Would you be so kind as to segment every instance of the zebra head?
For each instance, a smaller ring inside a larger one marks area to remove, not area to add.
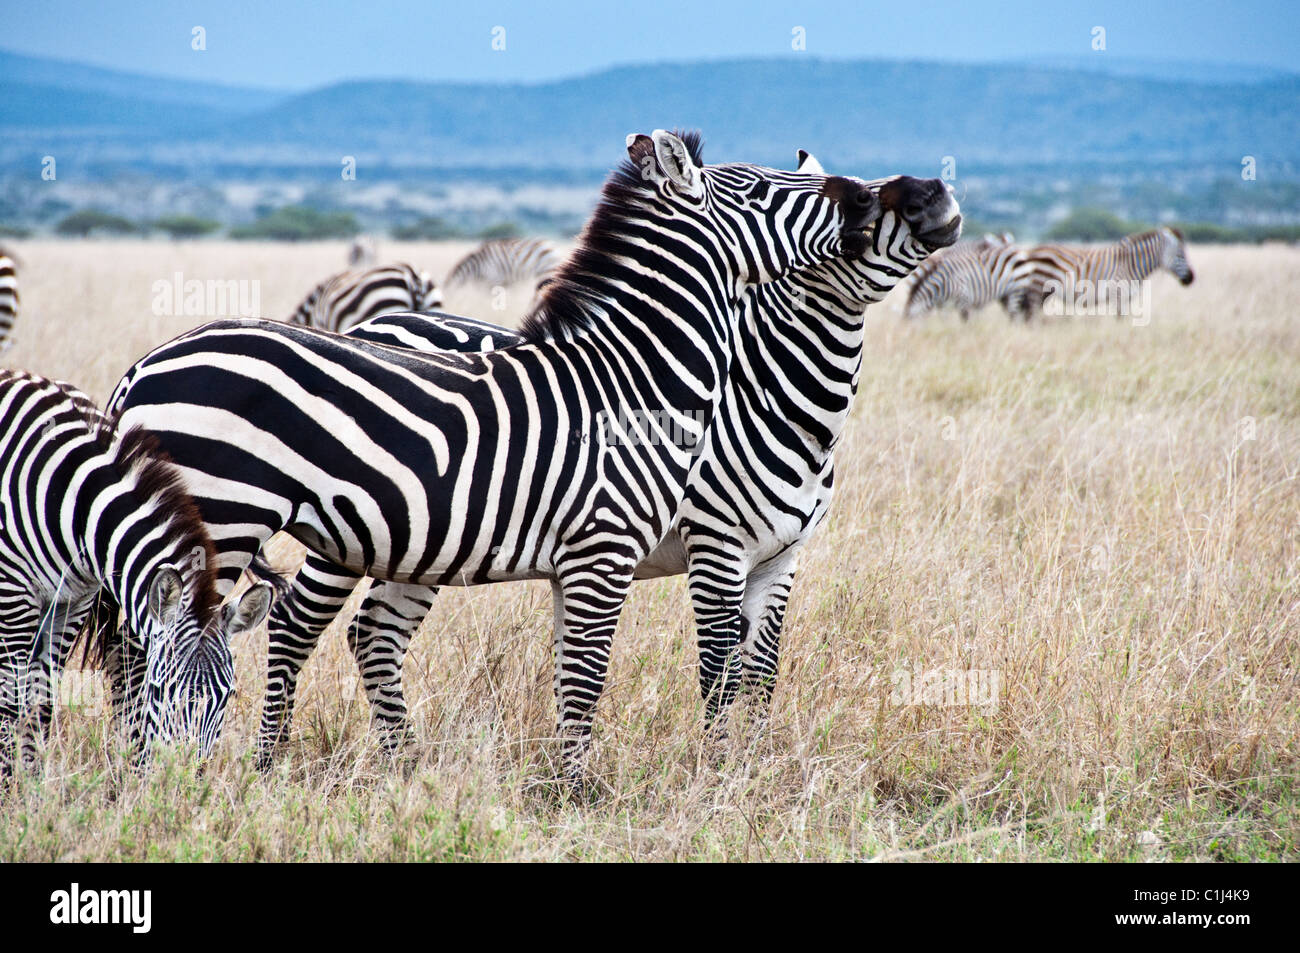
[[[1185,239],[1178,229],[1166,226],[1160,229],[1160,266],[1172,272],[1182,285],[1190,285],[1194,279],[1194,274],[1187,259]]]
[[[847,276],[853,299],[864,306],[882,300],[896,285],[935,250],[955,243],[961,235],[962,220],[959,207],[950,187],[939,179],[923,180],[901,175],[861,183],[876,194],[882,210],[881,217],[869,234],[869,239],[862,253],[844,262],[831,262],[819,269],[826,277],[841,272]],[[799,172],[824,174],[820,163],[806,151],[799,150]]]
[[[811,267],[834,258],[859,256],[867,246],[867,230],[880,216],[879,200],[861,182],[822,173],[789,172],[743,163],[703,166],[698,135],[678,135],[657,129],[652,135],[630,135],[626,143],[635,174],[655,192],[657,208],[671,217],[710,221],[712,231],[722,238],[725,253],[735,262],[740,283],[757,284],[773,282],[793,270]]]
[[[193,578],[188,586],[180,568],[170,563],[158,567],[149,583],[145,619],[137,633],[147,647],[141,739],[146,757],[153,743],[192,742],[202,758],[210,752],[220,734],[234,682],[234,662],[229,646],[231,637],[258,626],[271,606],[272,586],[261,581],[214,613],[205,607],[204,584]]]

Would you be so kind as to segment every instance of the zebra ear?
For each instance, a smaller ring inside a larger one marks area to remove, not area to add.
[[[165,627],[172,623],[179,609],[183,588],[183,582],[179,571],[173,564],[165,564],[157,570],[150,583],[147,598],[147,608],[150,615],[161,625]]]
[[[695,161],[685,143],[677,136],[663,130],[655,130],[651,136],[655,155],[660,171],[680,190],[687,195],[698,198],[703,192],[702,169]]]
[[[826,175],[825,171],[821,164],[816,157],[804,150],[800,149],[797,152],[797,157],[798,163],[796,171],[806,174]]]
[[[222,607],[221,614],[221,627],[224,634],[228,637],[250,630],[260,625],[267,615],[271,606],[273,590],[270,582],[260,581],[249,589],[238,599]]]

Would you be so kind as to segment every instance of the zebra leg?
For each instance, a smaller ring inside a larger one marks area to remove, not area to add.
[[[55,691],[67,654],[80,630],[90,605],[74,606],[56,602],[43,612],[35,635],[30,643],[26,671],[20,687],[22,708],[19,724],[19,756],[25,770],[33,770],[39,765],[42,748],[47,744],[53,720]]]
[[[765,567],[751,577],[743,608],[744,634],[741,652],[742,690],[754,699],[763,718],[767,716],[779,668],[780,641],[786,609],[796,570],[796,555],[791,555],[772,567]]]
[[[26,671],[34,639],[40,623],[40,614],[25,586],[13,582],[8,578],[0,577],[0,780],[11,776],[16,762],[23,710]]]
[[[616,564],[609,556],[560,569],[558,579],[552,583],[555,619],[554,646],[555,668],[554,682],[558,713],[558,734],[561,740],[563,773],[566,779],[582,788],[586,778],[586,766],[596,705],[604,687],[614,632],[631,584],[634,564]]]
[[[348,630],[348,644],[357,662],[371,709],[371,723],[386,750],[394,751],[410,739],[408,713],[402,686],[402,668],[411,637],[427,614],[438,591],[436,587],[377,581],[372,585],[356,618]]]
[[[333,620],[362,578],[309,550],[305,564],[295,576],[288,591],[275,601],[268,620],[267,682],[262,717],[258,737],[258,767],[265,770],[270,768],[276,750],[287,741],[298,677],[324,630]]]
[[[699,657],[699,686],[705,704],[706,724],[713,729],[736,695],[740,679],[738,652],[741,640],[742,612],[748,567],[742,550],[730,548],[713,539],[703,542],[697,537],[686,539],[688,554],[688,584],[695,618]]]
[[[97,596],[85,623],[86,661],[101,664],[110,689],[110,702],[115,725],[120,729],[126,727],[132,746],[138,746],[141,736],[141,702],[144,690],[147,656],[143,646],[132,637],[126,626],[118,626],[119,607],[115,599],[104,589]]]

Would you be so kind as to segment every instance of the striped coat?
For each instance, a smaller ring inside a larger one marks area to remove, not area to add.
[[[784,172],[738,164],[703,166],[697,139],[658,132],[628,139],[628,162],[611,177],[579,247],[552,283],[525,328],[525,345],[481,354],[422,354],[273,322],[217,321],[151,352],[129,372],[112,399],[125,424],[146,426],[181,467],[212,534],[223,584],[231,586],[268,537],[282,528],[349,572],[408,583],[468,585],[522,578],[549,578],[555,595],[556,692],[566,771],[580,775],[618,617],[636,566],[665,534],[680,503],[696,446],[721,397],[733,322],[743,288],[846,254],[860,254],[881,206],[869,189],[842,178]],[[635,414],[635,440],[610,433],[608,421]]]
[[[996,301],[1010,313],[1018,312],[1029,275],[1029,263],[1024,251],[1013,243],[1012,235],[989,235],[978,241],[958,245],[941,251],[932,256],[913,273],[905,313],[906,318],[914,318],[941,307],[954,307],[964,321],[968,320],[970,313]]]
[[[1027,321],[1037,312],[1047,307],[1070,309],[1076,301],[1090,296],[1092,300],[1103,303],[1108,294],[1129,294],[1126,284],[1143,282],[1157,270],[1169,270],[1184,286],[1193,283],[1194,274],[1187,258],[1186,245],[1181,232],[1168,226],[1129,236],[1114,243],[1092,246],[1041,244],[1027,250],[1028,272],[1022,317]]]
[[[69,386],[21,372],[0,373],[0,774],[11,769],[16,741],[23,763],[35,762],[38,736],[49,729],[55,684],[81,627],[95,611],[94,650],[108,662],[116,701],[136,737],[145,741],[192,731],[205,752],[219,733],[233,679],[233,664],[227,644],[231,634],[258,624],[269,608],[270,587],[259,583],[233,610],[218,617],[212,544],[175,468],[153,457],[153,439],[137,429],[119,435],[90,399]],[[125,609],[129,638],[116,645],[110,638],[119,605]]]
[[[330,277],[315,287],[288,319],[289,323],[325,330],[339,332],[370,318],[387,313],[402,311],[431,311],[442,305],[442,292],[428,274],[404,263],[390,265],[343,272]]]
[[[827,514],[833,483],[833,452],[856,390],[867,305],[880,300],[933,249],[956,239],[957,205],[942,182],[899,178],[873,183],[885,210],[865,254],[856,260],[831,262],[749,291],[745,297],[723,400],[705,438],[672,531],[636,569],[636,579],[689,572],[700,652],[700,685],[710,719],[720,714],[742,684],[767,702],[777,673],[781,627],[799,550]],[[406,735],[406,710],[400,672],[410,636],[430,606],[435,590],[381,581],[374,584],[348,633],[381,738],[390,746]],[[293,682],[319,636],[349,595],[357,578],[311,555],[272,615],[268,661],[269,696],[261,735],[268,739],[281,735],[287,715],[274,704],[280,679]],[[439,315],[384,315],[351,330],[350,335],[397,346],[427,350],[489,350],[523,344],[520,334],[476,320]],[[805,155],[804,172],[815,167]]]

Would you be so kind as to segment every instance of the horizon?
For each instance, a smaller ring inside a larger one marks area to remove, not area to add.
[[[1100,0],[1087,11],[1044,9],[1024,0],[985,9],[949,0],[932,5],[934,21],[944,30],[919,30],[912,10],[879,10],[865,17],[855,3],[839,0],[795,13],[774,0],[716,5],[702,11],[687,0],[662,0],[635,30],[626,29],[625,12],[608,4],[576,3],[538,8],[511,2],[496,3],[489,12],[434,9],[415,0],[398,0],[366,12],[363,21],[345,0],[320,0],[304,17],[299,3],[268,10],[244,0],[226,4],[190,3],[181,12],[160,0],[139,0],[127,9],[85,8],[69,0],[55,0],[7,18],[4,51],[148,77],[290,93],[356,81],[454,82],[534,85],[582,77],[626,66],[719,62],[799,56],[829,61],[921,62],[960,65],[1051,65],[1042,61],[1063,58],[1062,68],[1074,68],[1091,56],[1108,56],[1113,64],[1204,64],[1296,74],[1300,51],[1300,8],[1279,0],[1258,0],[1227,12],[1208,0],[1134,7],[1118,0]],[[1105,28],[1105,51],[1092,51],[1092,31]],[[191,50],[193,28],[203,27],[203,50]],[[864,23],[864,30],[845,29],[844,23]]]
[[[706,56],[690,59],[631,60],[532,80],[496,79],[443,79],[414,77],[400,74],[343,75],[316,86],[287,87],[235,82],[224,78],[206,79],[153,72],[140,68],[108,66],[86,60],[29,52],[0,44],[0,54],[110,72],[141,79],[229,88],[233,90],[288,96],[298,95],[338,86],[362,83],[401,83],[443,85],[540,87],[579,80],[618,70],[672,66],[722,65],[735,63],[780,62],[785,58],[774,54]],[[1023,68],[1068,72],[1108,72],[1108,67],[1130,70],[1121,74],[1157,82],[1170,80],[1141,71],[1143,67],[1167,70],[1186,66],[1210,66],[1230,70],[1269,72],[1290,78],[1300,78],[1300,66],[1286,67],[1256,62],[1142,57],[1113,55],[1104,63],[1092,64],[1086,54],[1066,58],[1060,63],[1052,63],[1045,57],[1030,56],[1004,59],[972,58],[968,59],[884,55],[832,56],[808,54],[805,61],[835,64],[873,63],[956,67]],[[1219,85],[1247,80],[1207,79],[1205,83]]]

